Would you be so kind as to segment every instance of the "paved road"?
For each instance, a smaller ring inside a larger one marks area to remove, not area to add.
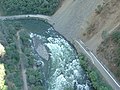
[[[120,90],[120,86],[117,82],[109,72],[104,66],[105,65],[102,65],[96,57],[85,45],[81,40],[79,41],[75,40],[75,42],[79,45],[80,49],[80,51],[81,49],[83,53],[88,56],[88,57],[92,62],[95,66],[96,68],[97,66],[97,68],[106,80],[112,87],[114,90]]]

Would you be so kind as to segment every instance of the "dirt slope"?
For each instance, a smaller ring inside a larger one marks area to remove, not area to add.
[[[82,37],[83,27],[84,29],[83,24],[84,26],[85,22],[86,24],[88,19],[94,11],[97,5],[98,5],[103,1],[101,0],[65,0],[63,4],[59,10],[52,16],[52,19],[54,23],[54,25],[53,25],[55,29],[56,30],[64,36],[70,41],[73,42],[73,39],[83,39]]]
[[[118,44],[113,41],[113,37],[110,35],[114,32],[118,30],[120,30],[120,0],[105,0],[104,4],[101,7],[102,9],[100,13],[98,14],[99,13],[94,13],[92,17],[90,23],[89,21],[89,25],[86,29],[86,33],[85,31],[86,37],[85,35],[86,41],[86,45],[99,57],[103,64],[104,64],[108,67],[110,71],[112,71],[117,78],[117,80],[120,80],[120,76],[119,71],[120,73],[119,60],[120,62],[119,57],[118,51],[119,47]]]
[[[120,9],[119,11],[120,5],[120,0],[106,0],[104,3],[106,4],[101,5],[102,9],[103,10],[99,13],[101,14],[94,13],[92,17],[90,22],[88,23],[90,23],[86,29],[86,33],[85,31],[86,35],[85,37],[86,39],[86,43],[93,52],[96,53],[96,50],[97,48],[104,39],[103,37],[104,37],[103,31],[104,33],[105,31],[106,35],[110,32],[109,31],[113,30],[113,28],[117,26],[120,22]]]

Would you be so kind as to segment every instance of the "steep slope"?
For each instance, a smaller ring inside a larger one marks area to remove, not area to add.
[[[119,40],[120,20],[120,9],[119,11],[120,5],[120,0],[104,0],[104,3],[96,8],[96,12],[93,15],[90,22],[89,23],[88,27],[86,29],[85,36],[86,40],[85,41],[87,45],[90,49],[91,50],[97,55],[102,62],[104,64],[108,67],[110,71],[112,71],[119,81],[120,81],[119,66]]]
[[[94,11],[97,5],[98,5],[103,1],[101,0],[65,0],[64,3],[58,11],[52,16],[53,24],[53,25],[55,29],[56,30],[61,34],[66,37],[69,41],[73,42],[75,38],[76,39],[83,39],[83,35],[82,34],[84,30],[83,31],[84,26],[82,25],[86,24],[88,19]]]
[[[93,14],[90,21],[89,22],[87,29],[86,27],[86,32],[84,33],[85,35],[86,40],[85,41],[86,43],[92,51],[96,53],[96,50],[99,45],[104,39],[104,37],[112,31],[110,30],[114,30],[115,28],[116,26],[116,28],[119,27],[120,12],[119,10],[120,6],[119,2],[120,2],[119,0],[104,0],[104,3],[103,4],[98,6],[98,8],[96,8],[96,12],[95,13],[93,13]],[[96,13],[98,12],[99,10],[99,13]],[[93,43],[94,42],[96,43]]]

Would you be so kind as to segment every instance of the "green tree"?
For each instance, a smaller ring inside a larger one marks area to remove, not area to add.
[[[41,14],[52,15],[57,9],[62,0],[1,0],[0,4],[0,8],[2,8],[3,13],[6,15],[22,14]]]

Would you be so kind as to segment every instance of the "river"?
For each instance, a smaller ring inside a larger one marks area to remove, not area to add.
[[[41,47],[45,47],[45,48],[47,52],[45,53],[46,55],[42,55],[44,56],[40,59],[42,64],[43,69],[42,72],[44,76],[45,85],[47,90],[92,90],[89,80],[88,80],[86,75],[85,72],[80,65],[77,53],[75,49],[64,37],[54,30],[54,28],[49,24],[43,21],[39,20],[26,20],[22,19],[24,20],[18,20],[26,30],[29,30],[30,36],[33,41],[33,38],[37,38],[36,42],[40,42],[41,45],[42,43]],[[47,53],[49,55],[48,60],[44,58],[46,58],[47,57]],[[32,46],[36,46],[38,45],[34,45]]]

